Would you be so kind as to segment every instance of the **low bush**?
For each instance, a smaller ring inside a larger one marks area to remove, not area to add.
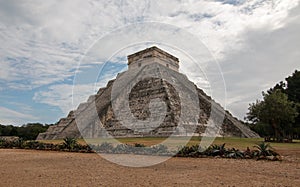
[[[112,153],[113,152],[113,148],[114,148],[112,144],[107,142],[103,142],[105,143],[101,143],[98,147],[96,151],[101,152],[108,153]]]
[[[212,145],[205,149],[202,148],[197,145],[179,147],[175,154],[174,151],[170,151],[167,146],[161,144],[153,146],[148,147],[143,144],[136,143],[132,145],[126,144],[119,144],[115,146],[113,144],[106,142],[96,145],[91,144],[89,145],[82,145],[78,143],[76,139],[68,137],[64,139],[64,142],[60,144],[45,143],[37,141],[24,141],[23,139],[7,140],[0,138],[0,148],[12,148],[29,149],[44,150],[63,151],[67,151],[89,153],[95,152],[100,153],[128,154],[154,155],[169,156],[173,155],[177,157],[217,157],[237,159],[251,159],[262,160],[260,159],[276,161],[281,159],[280,155],[268,144],[262,142],[254,146],[255,150],[250,150],[249,146],[245,151],[241,151],[238,149],[233,148],[227,149],[224,144],[220,145]]]
[[[174,156],[183,157],[208,157],[206,156],[215,157],[229,158],[238,159],[255,159],[260,160],[260,159],[277,161],[275,160],[281,160],[280,156],[269,144],[265,144],[264,142],[261,143],[254,146],[255,150],[250,150],[248,146],[245,151],[240,151],[239,149],[231,148],[229,149],[225,148],[225,144],[219,145],[212,145],[203,151],[201,151],[202,149],[198,146],[186,146],[180,147],[177,154]]]
[[[280,160],[280,155],[271,147],[269,143],[268,143],[263,142],[259,143],[254,146],[257,150],[256,149],[253,153],[253,157],[257,159],[261,159],[276,160]]]
[[[63,139],[64,141],[62,144],[62,148],[64,149],[68,149],[70,151],[74,150],[77,146],[78,148],[78,144],[76,139],[71,137],[67,137]]]
[[[234,148],[230,149],[228,149],[225,153],[225,157],[228,158],[234,158],[236,159],[241,158],[241,159],[245,158],[244,152]]]

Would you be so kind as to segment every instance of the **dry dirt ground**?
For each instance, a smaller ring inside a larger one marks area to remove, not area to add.
[[[300,186],[300,166],[299,155],[300,151],[296,150],[291,156],[287,156],[284,161],[278,162],[247,160],[241,160],[210,158],[172,158],[165,162],[154,166],[142,168],[133,168],[116,165],[102,158],[96,154],[92,154],[46,151],[23,150],[11,149],[0,149],[0,186],[71,186]]]

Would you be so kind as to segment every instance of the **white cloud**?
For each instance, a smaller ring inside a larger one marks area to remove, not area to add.
[[[0,112],[1,110],[0,117],[0,124],[23,124],[29,121],[38,120],[39,118],[30,114],[24,113],[24,111],[20,112],[18,111],[12,110],[8,108],[0,106]]]
[[[226,83],[228,88],[229,108],[241,118],[245,110],[246,102],[254,100],[261,90],[290,74],[292,70],[296,68],[295,60],[298,59],[299,27],[293,24],[299,25],[299,10],[292,15],[293,8],[299,4],[299,0],[246,0],[240,1],[236,0],[176,1],[171,0],[151,1],[100,1],[90,0],[86,1],[76,0],[54,1],[0,1],[0,89],[29,90],[43,86],[49,86],[47,91],[35,92],[34,101],[60,107],[66,114],[71,107],[70,100],[72,86],[63,82],[72,79],[81,56],[94,41],[115,29],[133,23],[148,21],[154,21],[166,23],[185,29],[200,39],[208,48],[219,62],[224,72]],[[88,67],[92,64],[100,64],[104,62],[96,58],[95,61],[86,61],[82,65]],[[91,85],[82,85],[82,90],[90,88]],[[82,91],[82,96],[90,92]],[[251,93],[249,97],[244,96],[246,93]],[[102,51],[109,46],[102,46]],[[194,81],[203,82],[203,80],[195,79]],[[268,73],[271,67],[273,73]],[[130,41],[130,34],[126,40]],[[279,62],[274,65],[273,61]],[[187,74],[192,73],[186,70]]]
[[[34,94],[33,100],[36,102],[47,104],[51,106],[56,106],[60,108],[62,112],[66,115],[72,110],[76,109],[80,103],[85,102],[87,102],[87,99],[92,95],[96,94],[99,88],[104,87],[109,80],[113,79],[114,75],[115,74],[108,74],[104,76],[106,77],[102,77],[101,82],[96,83],[82,84],[77,84],[73,85],[69,84],[64,84],[54,85],[49,87],[48,90],[43,91],[39,91]]]
[[[227,82],[228,107],[233,113],[241,118],[245,116],[249,103],[255,102],[255,100],[261,98],[261,91],[265,91],[284,79],[293,73],[295,69],[300,69],[299,61],[300,57],[299,46],[300,38],[298,34],[300,30],[299,21],[299,15],[300,5],[297,8],[293,10],[289,17],[284,20],[287,24],[285,27],[268,32],[266,32],[264,28],[247,30],[244,34],[245,48],[228,53],[227,57],[221,61],[221,65],[224,72],[225,81]],[[298,12],[295,14],[292,12]],[[237,101],[236,98],[240,98]]]
[[[72,76],[80,58],[84,51],[99,37],[115,28],[128,24],[145,20],[162,22],[175,25],[179,27],[184,28],[198,36],[208,47],[218,59],[222,59],[228,49],[239,49],[243,44],[241,35],[246,28],[266,28],[270,30],[281,27],[285,24],[282,20],[287,16],[288,10],[297,5],[298,1],[277,1],[259,0],[245,1],[236,5],[227,1],[188,1],[184,2],[174,1],[128,1],[100,2],[91,0],[84,2],[76,0],[75,1],[43,2],[38,1],[33,3],[10,1],[1,2],[0,15],[0,39],[1,43],[0,50],[0,56],[2,63],[10,63],[9,67],[5,67],[11,74],[0,77],[6,81],[17,80],[25,80],[29,83],[24,89],[30,89],[49,84],[62,81],[67,78]],[[15,89],[14,82],[6,85]]]
[[[59,107],[64,114],[68,114],[68,112],[76,107],[77,107],[80,102],[84,102],[87,100],[88,96],[94,94],[93,90],[94,86],[93,84],[85,85],[77,85],[74,89],[77,90],[76,95],[73,96],[73,85],[65,84],[61,84],[57,85],[49,86],[49,90],[45,91],[40,91],[35,93],[33,99],[34,101],[50,105]]]
[[[0,61],[1,66],[0,71],[0,81],[1,79],[8,80],[10,75],[9,70],[10,70],[10,66],[8,62],[2,61],[1,63]]]
[[[196,1],[190,4],[186,4],[185,6],[181,6],[179,10],[176,11],[180,13],[167,18],[163,17],[161,21],[173,24],[185,28],[196,35],[205,43],[215,56],[219,59],[225,58],[228,51],[239,49],[243,47],[245,43],[243,34],[245,30],[250,28],[255,29],[259,29],[264,28],[268,32],[282,27],[286,24],[285,19],[288,15],[289,10],[298,5],[299,1],[297,0],[292,1],[286,0],[287,1],[250,0],[252,1],[247,1],[239,6],[236,6],[228,4],[223,4],[220,2],[208,1]]]

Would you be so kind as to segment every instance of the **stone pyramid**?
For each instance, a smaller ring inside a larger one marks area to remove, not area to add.
[[[83,138],[97,138],[110,136],[117,137],[151,137],[186,136],[198,135],[207,136],[232,136],[253,138],[259,136],[225,110],[217,103],[194,84],[184,75],[178,72],[179,66],[179,59],[156,47],[151,47],[128,56],[128,71],[119,74],[114,80],[109,81],[105,88],[100,88],[97,94],[90,96],[87,102],[80,104],[76,110],[70,112],[68,116],[59,120],[56,125],[50,126],[48,130],[44,133],[40,133],[36,139],[40,140],[61,139],[66,137]]]

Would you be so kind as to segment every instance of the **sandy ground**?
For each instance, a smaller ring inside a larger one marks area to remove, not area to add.
[[[116,165],[102,158],[96,154],[73,153],[63,152],[24,150],[10,149],[0,149],[0,186],[101,186],[300,186],[300,165],[298,152],[282,162],[278,162],[247,160],[241,160],[210,158],[172,158],[165,162],[154,166],[142,168],[133,168]]]

